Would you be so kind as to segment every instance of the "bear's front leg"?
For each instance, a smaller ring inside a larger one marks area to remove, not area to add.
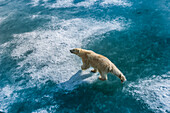
[[[92,71],[91,69],[91,72],[96,73],[97,71],[97,69],[95,67]]]
[[[89,68],[91,66],[87,65],[82,65],[81,68],[83,70],[85,70]]]

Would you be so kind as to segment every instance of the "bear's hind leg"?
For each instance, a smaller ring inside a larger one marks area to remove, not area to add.
[[[107,80],[107,73],[101,72],[99,69],[99,73],[100,73],[99,79],[103,81]]]

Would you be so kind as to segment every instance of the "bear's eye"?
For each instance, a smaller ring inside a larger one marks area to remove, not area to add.
[[[76,50],[73,49],[72,51],[74,52]]]
[[[77,53],[79,53],[79,50],[76,50]]]

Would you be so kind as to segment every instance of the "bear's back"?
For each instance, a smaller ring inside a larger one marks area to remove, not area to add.
[[[87,54],[90,65],[95,68],[101,69],[110,68],[110,67],[112,64],[112,62],[107,58],[106,57],[99,54],[92,52],[94,53]]]

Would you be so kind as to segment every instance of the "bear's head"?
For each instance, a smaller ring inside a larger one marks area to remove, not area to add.
[[[122,74],[120,77],[121,83],[125,82],[126,81],[126,77]]]
[[[79,55],[81,50],[80,48],[76,48],[69,51],[74,54]]]

